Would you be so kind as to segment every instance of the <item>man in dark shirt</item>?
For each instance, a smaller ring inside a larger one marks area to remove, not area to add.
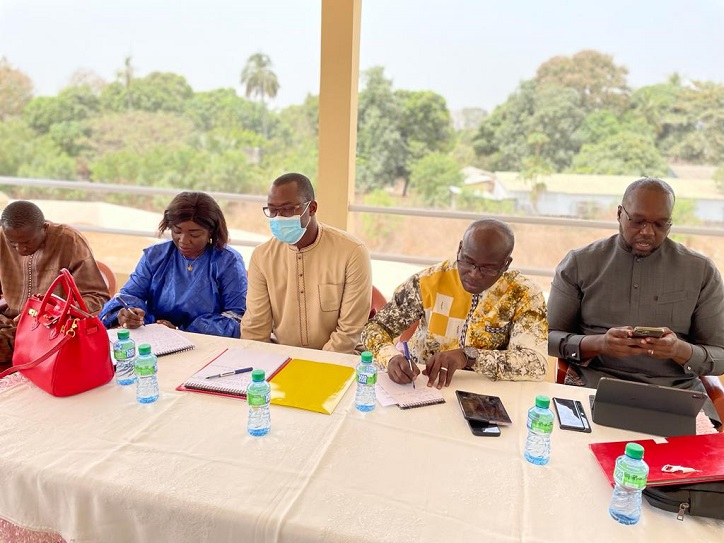
[[[709,259],[668,238],[675,197],[670,185],[659,179],[642,178],[629,185],[618,208],[619,234],[570,252],[557,268],[548,303],[549,335],[549,355],[571,361],[566,383],[596,387],[601,377],[612,377],[634,381],[704,391],[700,375],[720,375],[724,373],[724,289],[719,271]],[[663,327],[665,333],[660,337],[633,338],[633,326]],[[705,411],[712,420],[721,423],[711,402],[707,401]]]

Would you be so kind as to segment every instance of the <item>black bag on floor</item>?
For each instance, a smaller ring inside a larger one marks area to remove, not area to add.
[[[650,487],[644,488],[643,495],[652,506],[668,511],[677,512],[677,520],[683,520],[686,513],[692,515],[720,519],[724,519],[724,481],[711,482]]]

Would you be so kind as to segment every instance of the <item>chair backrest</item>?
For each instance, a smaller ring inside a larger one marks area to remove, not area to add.
[[[105,282],[109,290],[110,295],[113,296],[117,293],[117,284],[115,275],[111,269],[105,264],[97,260],[96,259],[96,264],[97,264]]]
[[[377,311],[383,307],[387,302],[386,298],[382,294],[376,287],[372,286],[371,309],[369,315],[370,319],[375,315]]]

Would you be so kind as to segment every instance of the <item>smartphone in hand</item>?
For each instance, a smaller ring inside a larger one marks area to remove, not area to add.
[[[632,337],[637,338],[641,338],[650,337],[659,338],[663,336],[665,332],[664,328],[656,327],[636,326],[633,330]]]
[[[552,399],[559,423],[559,427],[563,430],[570,430],[591,433],[591,427],[581,402],[577,400],[558,398],[554,397]]]

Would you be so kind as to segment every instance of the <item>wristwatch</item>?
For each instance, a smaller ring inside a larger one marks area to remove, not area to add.
[[[477,348],[471,346],[467,346],[463,348],[463,353],[467,359],[467,363],[464,369],[471,369],[473,364],[476,362],[479,355],[479,352]]]

